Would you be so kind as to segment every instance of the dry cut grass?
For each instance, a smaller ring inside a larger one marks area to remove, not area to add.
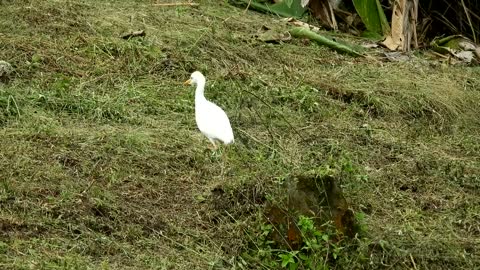
[[[340,182],[354,211],[365,213],[366,235],[360,240],[364,259],[346,257],[338,261],[337,268],[363,268],[472,269],[479,264],[480,146],[477,136],[480,130],[480,72],[478,68],[448,67],[424,60],[422,55],[407,63],[375,63],[336,54],[324,48],[298,40],[280,44],[266,44],[253,38],[262,25],[281,31],[288,29],[274,18],[234,8],[223,2],[200,1],[200,7],[153,7],[149,1],[2,1],[0,12],[0,58],[15,66],[15,78],[0,88],[0,263],[1,269],[195,269],[240,267],[242,252],[256,250],[249,233],[261,223],[264,203],[280,195],[279,179],[328,166],[341,171],[345,163],[353,168],[352,173]],[[206,150],[208,143],[195,128],[193,113],[193,90],[180,85],[193,70],[202,70],[208,78],[207,97],[226,108],[234,128],[237,143],[223,152],[224,157]],[[128,41],[118,38],[123,32],[146,29],[147,37]],[[262,268],[261,262],[248,267]]]

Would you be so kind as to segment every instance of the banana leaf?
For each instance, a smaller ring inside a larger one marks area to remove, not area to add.
[[[362,54],[350,46],[336,42],[328,38],[302,27],[295,27],[289,31],[292,36],[295,37],[307,38],[316,42],[319,44],[329,47],[334,50],[341,53],[345,53],[354,56],[363,56]]]
[[[239,6],[247,6],[252,9],[260,12],[267,13],[272,13],[282,17],[287,17],[300,18],[307,12],[307,7],[301,7],[301,0],[284,0],[278,3],[272,4],[262,3],[258,1],[252,0],[228,0],[231,4]]]
[[[380,0],[353,0],[354,7],[368,30],[363,35],[379,39],[385,36],[390,32],[390,27],[384,12],[379,1]]]
[[[477,59],[477,61],[480,61],[480,47],[473,42],[467,38],[461,35],[454,35],[432,40],[430,44],[433,50],[441,54],[446,55],[452,55],[462,61],[466,63],[470,63],[473,59]]]

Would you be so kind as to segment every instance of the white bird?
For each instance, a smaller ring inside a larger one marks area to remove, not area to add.
[[[196,85],[195,100],[195,117],[198,129],[206,136],[213,145],[214,149],[218,148],[214,141],[218,140],[227,145],[234,142],[234,137],[228,116],[226,114],[220,107],[206,99],[204,95],[204,91],[206,80],[204,76],[199,71],[195,71],[191,75],[190,79],[185,82],[184,85]]]

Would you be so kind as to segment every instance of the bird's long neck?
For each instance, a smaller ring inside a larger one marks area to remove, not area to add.
[[[203,100],[205,99],[204,94],[205,82],[198,82],[196,89],[195,95],[195,99],[196,101]]]

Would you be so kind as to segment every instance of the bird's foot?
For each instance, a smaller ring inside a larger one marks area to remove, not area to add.
[[[215,151],[219,148],[215,145],[209,145],[208,148],[213,151]]]

